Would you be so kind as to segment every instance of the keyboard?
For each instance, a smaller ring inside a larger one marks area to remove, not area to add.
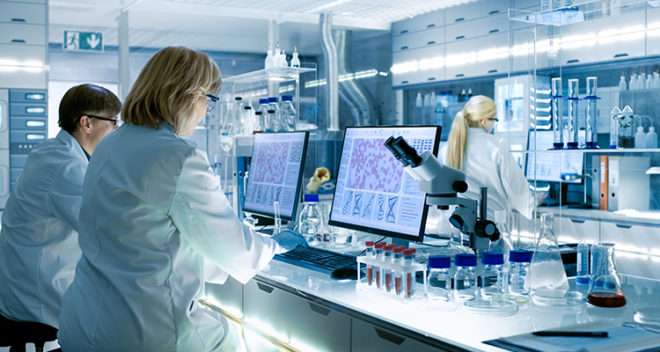
[[[275,259],[291,264],[301,266],[313,270],[329,274],[335,272],[340,269],[352,269],[356,270],[356,258],[349,255],[345,255],[311,247],[298,247],[286,253],[276,255]]]

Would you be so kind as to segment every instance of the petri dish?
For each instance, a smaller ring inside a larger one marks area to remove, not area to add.
[[[584,303],[584,294],[578,291],[568,291],[564,296],[560,297],[556,297],[533,295],[531,296],[533,303],[540,306],[565,307],[573,307]]]
[[[518,304],[510,300],[499,298],[495,298],[491,299],[476,299],[464,302],[464,305],[467,310],[482,314],[496,315],[501,316],[508,316],[516,314],[518,311]]]

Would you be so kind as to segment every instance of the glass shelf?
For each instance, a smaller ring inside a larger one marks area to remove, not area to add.
[[[281,82],[297,80],[300,74],[317,71],[313,68],[291,68],[288,67],[284,68],[279,68],[263,69],[229,77],[223,80],[225,84],[246,84],[246,85],[271,81],[272,82]]]
[[[560,149],[538,150],[528,150],[524,151],[525,154],[536,153],[571,153],[580,152],[590,154],[647,154],[660,153],[660,148],[651,148],[653,149],[645,148],[636,149],[634,148],[630,148],[608,149],[605,148],[601,149]]]

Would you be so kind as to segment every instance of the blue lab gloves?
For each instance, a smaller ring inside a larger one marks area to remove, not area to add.
[[[298,233],[294,231],[290,230],[282,230],[278,233],[273,235],[272,237],[280,246],[288,251],[292,250],[299,246],[307,247],[307,243],[305,239]]]

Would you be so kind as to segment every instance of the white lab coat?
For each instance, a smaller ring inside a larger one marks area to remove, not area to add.
[[[10,196],[2,217],[2,230],[0,236],[0,313],[9,318],[20,320],[41,322],[57,328],[62,296],[73,279],[76,265],[80,257],[77,232],[83,180],[88,164],[87,156],[73,136],[62,129],[56,138],[45,141],[34,148],[30,154],[14,191]]]
[[[126,124],[104,139],[96,149],[85,179],[80,226],[81,259],[76,269],[76,278],[65,296],[60,321],[59,341],[64,351],[214,351],[223,349],[227,322],[201,307],[196,301],[204,292],[204,281],[210,274],[205,268],[205,261],[218,269],[220,282],[229,275],[244,283],[264,267],[280,249],[272,239],[258,235],[242,225],[233,212],[220,187],[218,178],[213,175],[205,154],[174,133],[170,125],[163,124],[157,129]]]
[[[488,219],[495,221],[500,227],[507,222],[506,215],[510,210],[515,210],[528,219],[531,218],[535,200],[522,170],[513,158],[507,147],[495,136],[480,128],[469,128],[463,166],[468,186],[468,191],[460,196],[479,201],[481,196],[480,191],[481,187],[488,187]],[[433,210],[431,214],[429,227],[439,233],[450,233],[450,226],[447,219],[450,214],[446,211]],[[446,159],[447,145],[441,148],[438,157],[443,163]]]

